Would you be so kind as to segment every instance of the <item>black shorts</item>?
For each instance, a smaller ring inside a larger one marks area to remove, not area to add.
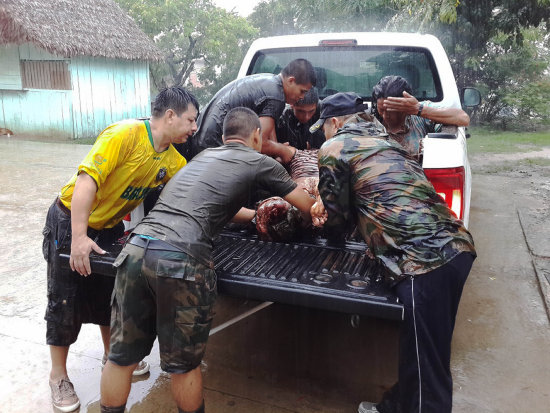
[[[60,265],[59,254],[61,250],[70,251],[71,237],[71,230],[70,215],[60,209],[54,202],[49,209],[44,230],[43,251],[44,257],[47,261],[47,287],[48,303],[45,316],[47,323],[46,341],[48,345],[67,346],[75,342],[83,323],[91,323],[109,327],[111,310],[110,301],[115,278],[92,273],[87,278]],[[104,248],[123,235],[123,227],[122,223],[113,228],[100,231],[89,229],[88,235]]]

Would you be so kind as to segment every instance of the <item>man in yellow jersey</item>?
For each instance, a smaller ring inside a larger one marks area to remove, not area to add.
[[[155,100],[150,120],[125,120],[111,125],[101,132],[95,143],[75,174],[62,189],[59,196],[49,209],[44,230],[43,254],[47,261],[48,287],[48,304],[45,317],[47,324],[47,343],[50,347],[52,366],[50,374],[50,383],[53,405],[62,412],[69,412],[79,408],[80,402],[67,375],[66,362],[70,345],[76,341],[82,323],[94,323],[100,326],[104,349],[103,365],[109,349],[111,305],[110,300],[115,278],[92,273],[89,258],[91,252],[105,254],[103,247],[112,243],[123,235],[122,218],[142,202],[148,192],[165,183],[181,168],[186,164],[186,160],[173,147],[172,143],[183,143],[197,130],[198,103],[194,96],[181,87],[173,87],[161,91]],[[61,268],[58,251],[70,247],[70,263],[71,271]],[[145,374],[149,368],[148,364],[142,361],[133,373]]]

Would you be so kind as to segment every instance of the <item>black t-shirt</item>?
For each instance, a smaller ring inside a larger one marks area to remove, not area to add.
[[[276,124],[276,129],[277,141],[281,143],[288,142],[290,146],[292,146],[300,150],[311,149],[319,149],[326,140],[322,129],[321,128],[312,134],[308,129],[319,119],[320,111],[319,104],[316,111],[316,112],[312,118],[306,123],[300,123],[294,114],[293,108],[289,105],[285,109],[283,113],[277,121]]]
[[[237,212],[253,198],[255,192],[260,189],[269,191],[272,195],[284,197],[297,187],[280,163],[267,156],[260,154],[251,148],[239,143],[230,143],[221,147],[208,149],[197,156],[186,166],[179,171],[166,185],[153,209],[137,226],[133,233],[155,237],[181,249],[203,263],[211,264],[212,241]]]
[[[201,112],[197,120],[198,130],[188,142],[188,148],[176,148],[189,159],[193,157],[206,148],[222,146],[223,121],[229,110],[241,106],[251,109],[260,117],[271,117],[276,121],[281,115],[285,107],[285,99],[281,76],[272,74],[257,74],[234,80],[219,90],[216,94]]]

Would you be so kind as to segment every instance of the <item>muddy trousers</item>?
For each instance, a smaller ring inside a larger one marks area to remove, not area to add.
[[[398,296],[404,307],[404,319],[400,330],[398,382],[384,397],[377,407],[381,413],[450,413],[452,409],[452,380],[450,368],[451,344],[456,315],[462,291],[475,257],[469,253],[461,253],[448,263],[428,273],[401,281],[395,288]]]

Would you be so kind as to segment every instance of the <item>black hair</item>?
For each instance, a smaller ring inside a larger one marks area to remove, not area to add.
[[[379,121],[383,121],[377,109],[377,100],[381,98],[394,97],[403,97],[403,92],[405,91],[412,95],[413,93],[412,88],[406,79],[400,76],[391,75],[383,77],[374,87],[372,94],[372,113],[377,117]]]
[[[281,72],[282,76],[286,78],[291,76],[296,79],[296,83],[302,85],[306,85],[310,83],[313,86],[315,86],[317,80],[315,71],[313,66],[308,60],[299,58],[292,61],[285,66]]]
[[[235,107],[228,112],[224,119],[223,126],[223,133],[224,139],[230,137],[239,137],[243,139],[248,139],[253,131],[261,127],[259,119],[256,113],[250,109],[245,107]]]
[[[319,98],[317,90],[314,86],[309,91],[305,93],[304,98],[299,100],[296,104],[297,106],[304,105],[318,104],[319,102]]]
[[[169,87],[160,91],[153,102],[152,109],[152,117],[162,117],[167,109],[172,109],[179,117],[183,112],[187,111],[190,104],[194,105],[197,111],[198,116],[199,104],[195,96],[182,87]]]

